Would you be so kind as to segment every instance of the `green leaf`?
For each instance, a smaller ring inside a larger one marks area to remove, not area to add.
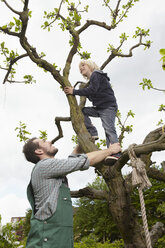
[[[1,48],[4,49],[4,46],[5,42],[2,42],[1,44]]]
[[[28,14],[28,15],[31,19],[32,15],[32,11],[29,11]]]
[[[46,130],[44,131],[39,130],[40,134],[39,138],[42,139],[47,140],[47,134]]]
[[[132,112],[132,110],[129,110],[129,113],[128,111],[127,116],[132,116],[134,119],[135,113]]]
[[[148,90],[152,88],[153,88],[153,86],[150,79],[143,78],[143,82],[139,83],[139,85],[142,85],[142,89],[145,90],[146,86]]]
[[[29,139],[29,137],[28,136],[32,134],[26,130],[27,127],[25,123],[22,123],[20,120],[19,125],[19,126],[15,128],[15,131],[18,131],[17,137],[20,139],[20,142],[27,142],[25,141]]]
[[[161,104],[158,110],[159,111],[165,111],[165,105]]]
[[[159,51],[161,55],[165,55],[165,49],[160,49],[160,51]]]
[[[162,126],[163,124],[163,120],[161,118],[157,124],[157,126]]]
[[[36,80],[34,80],[32,75],[26,75],[23,77],[25,80],[25,84],[29,84],[36,83]]]
[[[78,144],[78,136],[77,135],[73,135],[71,139],[73,143]]]

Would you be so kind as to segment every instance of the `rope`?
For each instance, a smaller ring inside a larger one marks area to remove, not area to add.
[[[144,162],[139,158],[137,158],[133,148],[136,145],[134,144],[132,145],[130,145],[128,149],[128,154],[133,168],[132,175],[132,185],[138,187],[139,196],[140,200],[142,217],[143,222],[143,226],[145,234],[147,248],[152,248],[150,236],[148,228],[148,224],[146,215],[145,202],[144,203],[143,189],[152,186],[151,183],[148,178],[146,173],[145,166]]]

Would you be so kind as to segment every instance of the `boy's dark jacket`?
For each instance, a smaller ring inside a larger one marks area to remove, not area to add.
[[[110,84],[109,82],[110,80],[106,73],[100,70],[94,70],[90,78],[89,86],[86,88],[76,90],[75,88],[73,91],[73,95],[86,96],[91,102],[92,100],[93,105],[99,109],[104,109],[110,107],[116,107],[117,109],[117,104],[113,89],[112,89]]]

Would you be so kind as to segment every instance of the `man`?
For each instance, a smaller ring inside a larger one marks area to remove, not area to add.
[[[77,154],[79,146],[76,147],[71,155],[66,159],[56,159],[54,157],[58,150],[57,148],[53,146],[51,142],[32,137],[23,147],[23,152],[27,160],[36,164],[32,170],[31,179],[27,191],[28,199],[32,208],[31,227],[27,241],[26,248],[73,248],[73,229],[72,206],[70,192],[67,183],[66,175],[74,171],[81,170],[85,170],[103,160],[109,155],[119,152],[121,149],[118,143],[112,145],[108,148],[104,150],[96,151],[85,154]]]

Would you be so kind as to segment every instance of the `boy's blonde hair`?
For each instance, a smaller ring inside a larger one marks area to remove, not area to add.
[[[96,70],[100,70],[100,69],[97,65],[96,63],[91,60],[81,60],[79,64],[79,69],[81,65],[84,64],[88,65],[91,70],[92,71]]]

